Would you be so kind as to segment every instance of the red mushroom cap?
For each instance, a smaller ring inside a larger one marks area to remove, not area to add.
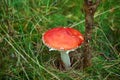
[[[43,41],[45,45],[46,45],[50,48],[58,50],[71,50],[75,49],[79,46],[80,46],[82,42],[83,44],[84,39],[81,33],[78,31],[72,28],[56,27],[58,28],[54,28],[50,30],[48,30],[48,31],[44,33],[43,37]]]

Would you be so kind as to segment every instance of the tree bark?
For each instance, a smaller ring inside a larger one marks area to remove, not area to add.
[[[84,5],[85,19],[85,38],[84,49],[83,58],[84,56],[83,63],[83,68],[85,68],[91,65],[91,61],[92,51],[91,46],[89,42],[91,41],[92,35],[92,31],[94,23],[94,14],[101,0],[96,0],[96,2],[93,2],[93,0],[84,0]]]

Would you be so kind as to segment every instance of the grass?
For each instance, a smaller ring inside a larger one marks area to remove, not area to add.
[[[54,65],[55,62],[59,56],[58,52],[56,51],[52,51],[50,52],[48,48],[44,45],[43,44],[41,39],[44,32],[49,29],[52,28],[59,26],[67,26],[72,27],[79,30],[84,34],[84,13],[82,9],[83,7],[83,0],[33,0],[1,0],[0,3],[0,79],[3,80],[58,80],[119,80],[120,78],[120,25],[120,7],[119,5],[120,1],[108,0],[102,0],[102,1],[96,12],[95,17],[95,26],[93,30],[93,37],[91,43],[93,50],[92,66],[84,70],[80,70],[73,67],[73,69],[69,71],[62,71],[56,68]],[[79,49],[82,50],[82,48]]]

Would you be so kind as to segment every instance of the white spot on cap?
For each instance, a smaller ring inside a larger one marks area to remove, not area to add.
[[[59,49],[64,50],[64,48],[62,47]]]
[[[49,51],[52,51],[56,49],[50,48]]]
[[[83,40],[85,39],[81,36],[78,37]]]

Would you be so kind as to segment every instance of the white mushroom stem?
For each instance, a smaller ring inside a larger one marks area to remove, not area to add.
[[[70,60],[69,53],[68,51],[62,51],[60,52],[61,56],[61,59],[63,62],[66,70],[70,68],[71,64]]]

